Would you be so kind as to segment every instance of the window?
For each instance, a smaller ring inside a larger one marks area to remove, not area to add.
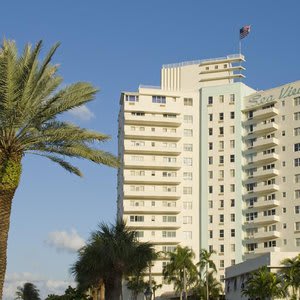
[[[231,261],[231,265],[235,265],[235,259],[232,259]]]
[[[176,231],[162,231],[162,237],[165,238],[175,238],[176,236]]]
[[[230,140],[230,148],[234,149],[235,147],[235,140]]]
[[[235,184],[230,184],[230,192],[235,192]]]
[[[296,238],[295,240],[297,248],[298,247],[300,247],[300,238]]]
[[[295,214],[300,214],[300,205],[296,206],[295,207]]]
[[[235,94],[230,94],[230,102],[232,105],[235,101]]]
[[[176,216],[163,216],[163,222],[176,222]]]
[[[212,165],[213,163],[213,158],[214,157],[210,156],[209,155],[208,160],[209,165]]]
[[[224,245],[221,244],[220,247],[220,253],[224,253]]]
[[[230,126],[230,133],[233,134],[235,133],[235,127],[234,126]]]
[[[231,229],[231,237],[235,237],[235,229]]]
[[[231,222],[235,222],[235,214],[233,212],[230,216],[231,218]]]
[[[295,190],[295,198],[298,199],[300,198],[300,190]]]
[[[144,232],[142,231],[135,231],[135,235],[137,238],[141,238],[144,237]]]
[[[295,160],[294,158],[294,166],[296,167],[300,166],[300,158],[296,158]]]
[[[208,201],[208,206],[209,208],[213,208],[213,201],[211,200]]]
[[[296,183],[300,183],[300,174],[296,174],[294,178],[294,182]]]
[[[220,164],[224,164],[224,156],[222,155],[220,156],[219,157],[219,162]]]
[[[295,99],[294,97],[294,106],[299,106],[300,104],[300,97],[296,97]]]
[[[224,135],[224,127],[219,127],[219,133],[220,135]]]
[[[294,143],[294,152],[296,152],[300,151],[300,143],[296,143],[295,145]]]
[[[209,217],[209,223],[212,224],[213,222],[213,216],[211,215],[207,216]]]
[[[224,170],[219,170],[219,179],[223,179],[224,177]]]
[[[213,114],[209,114],[209,121],[213,121]]]
[[[192,208],[192,202],[188,201],[184,201],[186,202],[183,202],[183,209],[186,210],[191,210]]]
[[[213,104],[213,98],[214,97],[210,96],[208,98],[208,103],[209,105]]]
[[[192,239],[192,231],[183,231],[183,237],[185,240],[189,240]]]
[[[193,145],[191,144],[184,144],[184,148],[183,146],[184,151],[187,151],[192,152],[193,150]]]
[[[187,137],[192,137],[193,135],[193,130],[191,129],[184,129],[184,136]]]
[[[224,95],[219,95],[219,101],[220,103],[224,103]]]
[[[183,194],[185,195],[190,194],[188,195],[192,194],[192,187],[183,187]]]
[[[183,216],[183,224],[192,224],[192,216]]]
[[[224,223],[224,216],[225,215],[221,214],[219,216],[219,221],[220,223]]]
[[[191,115],[184,115],[184,123],[188,123],[192,124],[193,122],[193,116]]]
[[[193,164],[192,158],[188,158],[184,157],[183,160],[183,164],[186,166],[192,166]]]
[[[210,194],[213,193],[213,186],[208,186],[208,189]]]
[[[219,113],[219,121],[223,121],[224,119],[224,113]]]
[[[220,193],[224,193],[224,185],[220,185],[219,187]]]
[[[295,222],[295,229],[296,231],[300,231],[300,222]]]
[[[164,96],[152,96],[152,103],[166,103],[166,97]]]
[[[285,115],[282,115],[281,117],[282,121],[285,121]]]
[[[126,101],[133,102],[138,102],[139,100],[139,96],[137,95],[126,95]]]
[[[209,230],[209,238],[213,239],[211,238],[213,238],[213,231],[211,230]]]
[[[209,128],[208,131],[208,133],[210,136],[213,135],[213,128]]]
[[[193,98],[184,98],[184,106],[193,106]]]
[[[235,112],[233,111],[231,112],[230,113],[230,119],[234,119],[235,117]]]
[[[130,216],[130,222],[144,222],[144,216]]]
[[[183,175],[183,180],[186,180],[191,181],[193,176],[193,173],[191,172],[184,172]]]
[[[219,141],[219,148],[220,150],[224,150],[224,141]]]
[[[224,238],[224,230],[222,229],[220,230],[219,231],[219,238]]]
[[[300,134],[300,127],[296,127],[298,128],[294,128],[294,136],[299,136]]]
[[[300,120],[300,112],[295,112],[294,115],[294,120]]]
[[[224,200],[219,200],[219,206],[220,208],[224,208]]]
[[[209,147],[209,150],[213,150],[213,143],[211,142],[210,141],[208,145],[209,145],[208,149]]]
[[[231,250],[231,252],[235,252],[235,244],[231,244],[230,246]]]
[[[209,179],[213,179],[213,171],[208,171],[208,172],[209,177],[208,175]]]
[[[230,155],[230,162],[235,162],[235,155]]]
[[[235,207],[235,199],[230,199],[230,201],[231,205],[229,206],[234,207]]]
[[[235,169],[230,169],[230,175],[231,177],[235,177]]]

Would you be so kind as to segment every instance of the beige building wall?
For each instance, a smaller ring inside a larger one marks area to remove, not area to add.
[[[120,101],[119,128],[119,156],[122,162],[118,177],[118,215],[125,219],[129,228],[136,231],[140,240],[153,243],[157,251],[171,252],[178,245],[191,247],[196,255],[195,262],[199,261],[200,239],[202,235],[207,236],[207,227],[201,227],[200,203],[208,199],[202,199],[200,188],[201,174],[200,158],[201,152],[201,132],[207,124],[202,123],[201,116],[202,89],[206,87],[221,86],[234,84],[234,79],[244,77],[239,71],[244,69],[240,64],[244,59],[242,55],[235,55],[222,58],[189,62],[163,66],[162,70],[161,87],[140,86],[137,92],[123,92]],[[162,269],[168,260],[162,259],[156,262],[152,268],[152,274],[157,284],[162,282]],[[164,284],[163,288],[157,291],[157,296],[173,290],[172,286]]]

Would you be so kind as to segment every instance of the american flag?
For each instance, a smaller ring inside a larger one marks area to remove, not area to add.
[[[246,37],[250,32],[250,28],[251,26],[249,25],[245,25],[247,26],[243,26],[240,30],[240,39],[242,39]]]

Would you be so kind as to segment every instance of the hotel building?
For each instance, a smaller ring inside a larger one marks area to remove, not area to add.
[[[293,166],[300,165],[300,155],[296,155],[300,148],[300,139],[293,135],[300,134],[300,122],[300,105],[297,113],[298,98],[294,95],[298,91],[300,96],[300,82],[263,93],[258,93],[240,81],[244,78],[243,55],[239,54],[220,58],[187,62],[162,66],[161,74],[161,86],[140,86],[137,92],[122,92],[120,102],[119,125],[119,155],[122,165],[118,174],[118,216],[125,219],[129,228],[135,231],[141,241],[149,241],[155,245],[157,251],[173,251],[177,245],[192,247],[196,255],[196,261],[199,261],[199,252],[202,247],[216,252],[213,259],[217,267],[219,280],[224,281],[225,268],[262,253],[273,251],[295,251],[288,240],[297,241],[294,247],[300,244],[299,235],[300,222],[299,213],[300,190],[296,190],[300,177]],[[157,284],[162,282],[162,270],[167,261],[163,259],[156,261],[151,271]],[[173,290],[172,286],[165,285],[157,291],[157,295]],[[284,237],[284,232],[289,232],[289,237]],[[276,99],[277,91],[282,92]]]

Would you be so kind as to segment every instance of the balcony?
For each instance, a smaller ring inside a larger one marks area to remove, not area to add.
[[[258,195],[263,194],[267,194],[278,191],[279,190],[279,186],[275,184],[263,185],[265,184],[260,184],[255,187],[254,186],[253,193]]]
[[[260,197],[256,203],[255,203],[253,207],[256,208],[260,209],[264,208],[268,208],[277,207],[280,205],[280,201],[278,200],[264,200],[264,199],[262,196],[261,199]]]
[[[145,222],[131,222],[127,220],[127,227],[134,230],[143,230],[141,229],[148,230],[153,230],[157,229],[162,230],[164,229],[169,230],[179,229],[181,226],[182,225],[178,222],[169,222],[155,221],[151,222],[150,220],[145,220]]]
[[[133,145],[132,146],[131,141],[125,140],[124,145],[124,153],[127,154],[131,154],[160,155],[169,155],[176,156],[180,155],[181,151],[181,146],[180,148],[178,144],[178,148],[176,147],[173,148],[169,147],[164,147],[160,145],[154,146],[149,145],[139,146]]]
[[[164,214],[162,213],[169,214],[173,214],[175,215],[180,213],[181,211],[182,210],[178,207],[170,206],[131,206],[128,204],[124,204],[124,214],[134,214],[138,213],[139,214],[145,214],[143,215],[150,214]]]
[[[255,249],[255,254],[261,254],[271,252],[280,252],[280,247],[269,247],[265,248],[263,247],[259,247]]]
[[[164,117],[163,114],[155,114],[157,115],[147,114],[147,112],[144,116],[132,115],[131,113],[125,112],[124,116],[125,124],[126,125],[147,125],[166,126],[170,126],[177,127],[181,125],[182,121],[182,117],[178,114],[174,117]],[[168,114],[166,111],[165,115],[166,114]],[[169,114],[173,114],[174,113],[169,113]]]
[[[253,146],[248,148],[248,150],[254,150],[256,151],[269,148],[276,146],[278,146],[279,142],[278,139],[274,138],[258,138],[253,144]]]
[[[178,177],[165,177],[161,175],[157,175],[153,176],[149,175],[141,176],[133,176],[125,173],[124,176],[124,183],[127,184],[132,184],[130,183],[137,184],[151,184],[151,183],[156,185],[160,184],[164,184],[177,185],[181,182]]]
[[[278,115],[279,113],[278,109],[277,109],[274,107],[269,107],[271,108],[264,109],[260,109],[254,112],[253,115],[252,119],[255,120],[265,119]]]
[[[173,141],[179,141],[181,138],[183,134],[181,129],[177,128],[175,132],[166,132],[162,130],[158,130],[154,131],[148,130],[141,131],[137,130],[131,130],[130,127],[129,128],[125,128],[125,139],[133,139],[152,140]]]
[[[179,170],[181,167],[181,161],[178,161],[178,158],[176,162],[165,162],[161,159],[162,160],[154,160],[148,159],[141,161],[136,161],[128,159],[125,158],[124,167],[126,169],[141,169],[160,170]]]
[[[258,231],[258,232],[254,234],[254,239],[258,239],[262,240],[266,239],[270,240],[271,239],[280,238],[280,232],[278,231]]]
[[[163,191],[162,189],[156,190],[149,190],[145,189],[144,191],[132,191],[128,189],[125,185],[124,190],[124,199],[164,199],[168,200],[168,199],[172,200],[176,200],[180,199],[180,193],[179,191],[169,192]]]
[[[270,224],[275,223],[280,221],[280,217],[276,215],[272,215],[268,216],[259,215],[258,217],[254,219],[252,223],[255,224],[262,224],[260,225],[265,224],[263,225],[267,224]]]
[[[279,126],[274,122],[270,122],[270,123],[263,124],[265,123],[260,123],[254,128],[253,135],[256,135],[267,134],[275,131],[278,130]]]
[[[252,176],[249,176],[250,179],[250,177],[253,178],[255,180],[259,180],[264,179],[271,178],[279,175],[279,171],[278,170],[274,168],[272,169],[264,170],[261,168],[260,168],[255,172],[254,172]]]
[[[260,152],[254,157],[252,162],[247,162],[249,163],[245,166],[243,167],[246,169],[251,168],[262,165],[266,164],[271,163],[279,159],[279,155],[275,153],[271,153],[265,154],[262,152]]]

